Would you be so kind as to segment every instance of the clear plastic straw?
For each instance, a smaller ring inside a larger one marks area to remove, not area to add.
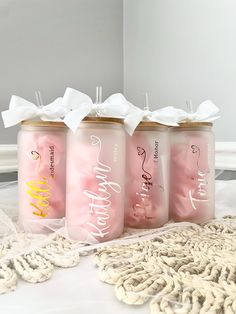
[[[43,108],[43,103],[42,96],[40,91],[35,91],[35,94],[37,106],[41,108],[42,106]]]
[[[99,88],[100,87],[96,86],[96,96],[95,103],[98,104],[99,102]]]
[[[101,104],[102,102],[102,87],[101,86],[97,86],[96,89],[96,96],[95,103],[97,104]]]
[[[145,111],[149,111],[150,110],[149,103],[149,96],[147,92],[145,94],[145,104],[144,109]]]
[[[193,104],[191,100],[187,100],[186,102],[187,108],[187,112],[191,114],[194,112]]]
[[[99,104],[102,104],[102,86],[100,86],[99,89]]]

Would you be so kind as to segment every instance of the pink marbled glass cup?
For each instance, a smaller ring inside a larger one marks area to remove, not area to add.
[[[70,235],[73,239],[91,242],[101,242],[111,240],[120,236],[123,231],[124,225],[124,187],[125,165],[125,134],[122,125],[122,119],[96,118],[87,119],[82,122],[76,132],[68,131],[67,171],[67,188],[66,211],[67,226]]]
[[[214,137],[211,128],[211,124],[203,123],[200,126],[196,123],[187,124],[183,124],[179,127],[170,129],[171,154],[170,155],[170,217],[176,221],[187,221],[197,223],[201,223],[213,218],[214,218],[214,176],[215,172],[214,165]]]
[[[60,218],[65,216],[65,187],[66,165],[66,129],[63,123],[55,122],[29,121],[22,122],[22,127],[18,135],[18,168],[19,202],[19,220],[24,229],[29,232],[42,232],[47,231],[37,221],[40,219]]]
[[[131,137],[127,135],[127,140],[126,159],[127,163],[126,168],[126,194],[125,217],[125,225],[130,227],[139,228],[151,228],[160,227],[168,221],[168,168],[169,154],[168,131],[167,127],[159,125],[156,123],[146,123],[142,122]]]

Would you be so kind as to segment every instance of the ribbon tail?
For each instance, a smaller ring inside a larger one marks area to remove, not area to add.
[[[35,114],[30,109],[29,112],[26,108],[25,112],[16,109],[14,110],[8,110],[1,112],[4,125],[5,128],[7,128],[15,125],[19,123],[24,120],[31,119],[35,117]]]
[[[196,120],[200,121],[204,121],[208,122],[213,121],[218,118],[220,117],[215,115],[219,112],[219,108],[210,100],[206,100],[199,105],[196,112]]]
[[[65,117],[63,121],[73,132],[76,132],[77,129],[82,120],[89,114],[92,108],[87,104],[82,106],[79,107],[79,108],[69,112]]]
[[[17,117],[13,116],[11,111],[9,110],[5,110],[7,111],[2,111],[1,113],[5,129],[6,128],[7,128],[15,125],[19,123],[20,121]]]
[[[4,124],[5,128],[7,128],[15,125],[21,122],[21,121],[34,118],[36,115],[37,107],[32,103],[20,97],[13,95],[10,100],[9,109],[2,112],[2,117]]]
[[[136,114],[131,114],[126,117],[124,121],[124,126],[127,132],[130,136],[132,136],[135,130],[139,123],[143,120],[144,114],[141,110],[140,112],[134,113]]]

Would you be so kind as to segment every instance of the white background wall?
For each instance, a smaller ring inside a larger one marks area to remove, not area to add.
[[[220,108],[222,116],[215,127],[217,141],[236,141],[236,0],[124,0],[124,32],[123,28],[123,0],[0,0],[0,110],[7,109],[11,95],[16,94],[34,102],[34,90],[41,90],[45,104],[51,101],[56,97],[63,94],[66,87],[70,86],[86,92],[92,96],[96,85],[104,85],[104,97],[114,92],[124,90],[127,97],[135,104],[143,106],[145,91],[149,92],[152,109],[167,105],[185,106],[186,99],[192,99],[195,105],[210,97]],[[16,128],[4,129],[0,118],[0,143],[16,143]],[[123,42],[124,44],[124,67],[123,64]]]
[[[41,90],[45,104],[64,93],[65,87],[70,86],[90,94],[91,96],[95,95],[95,85],[103,85],[105,97],[117,91],[122,91],[123,81],[122,33],[123,29],[123,0],[117,0],[0,0],[0,111],[8,108],[10,97],[15,94],[34,102],[34,90]],[[0,143],[16,143],[16,134],[17,128],[4,129],[1,117],[0,120]]]
[[[147,90],[150,95],[150,100],[153,105],[152,110],[158,106],[175,105],[184,108],[186,99],[191,99],[196,104],[209,98],[213,100],[216,105],[220,107],[222,118],[215,123],[216,140],[221,141],[236,141],[236,0],[124,0],[124,83],[126,96],[136,104],[143,106],[144,99],[143,95]]]

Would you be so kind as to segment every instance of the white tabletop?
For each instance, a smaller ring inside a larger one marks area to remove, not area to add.
[[[149,314],[149,305],[139,306],[130,306],[118,301],[115,296],[114,291],[114,286],[101,282],[98,277],[97,268],[93,261],[92,256],[81,257],[80,263],[77,267],[66,269],[56,268],[53,275],[52,279],[42,283],[34,284],[19,281],[16,291],[6,294],[0,296],[0,313],[3,314],[122,314]]]

